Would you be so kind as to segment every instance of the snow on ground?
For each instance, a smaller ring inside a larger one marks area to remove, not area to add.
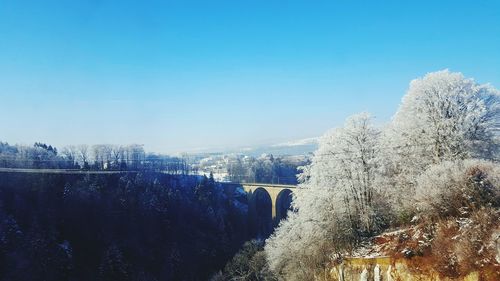
[[[414,255],[416,251],[422,251],[430,245],[431,239],[427,232],[421,226],[412,226],[383,233],[379,235],[362,242],[360,246],[352,252],[351,257],[358,257],[371,258],[385,256],[399,256],[410,257]]]

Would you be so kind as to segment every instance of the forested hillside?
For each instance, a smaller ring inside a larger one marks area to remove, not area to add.
[[[234,254],[247,238],[245,199],[224,193],[211,178],[180,177],[151,172],[130,172],[110,175],[69,175],[26,173],[0,173],[0,280],[206,280]]]

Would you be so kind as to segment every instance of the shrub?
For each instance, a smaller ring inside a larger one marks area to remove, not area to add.
[[[491,208],[486,207],[472,212],[469,218],[453,219],[444,220],[437,223],[435,235],[432,244],[432,250],[433,268],[445,276],[450,277],[455,277],[464,276],[473,271],[479,270],[484,267],[494,263],[496,251],[495,244],[492,240],[494,236],[493,233],[498,230],[498,223],[500,218],[498,212]]]
[[[264,244],[263,241],[257,240],[252,240],[245,243],[242,248],[225,267],[223,272],[220,272],[213,276],[211,280],[216,281],[270,281],[275,280],[268,268],[266,259],[266,255],[263,249]]]
[[[441,218],[445,218],[450,216],[457,217],[467,217],[474,211],[486,206],[498,207],[500,203],[500,165],[490,162],[479,160],[463,160],[465,161],[445,162],[431,167],[420,176],[417,181],[416,192],[416,201],[420,212],[426,216],[434,219]]]

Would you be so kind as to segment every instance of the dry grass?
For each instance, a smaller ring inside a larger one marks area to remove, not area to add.
[[[476,271],[480,273],[482,280],[500,280],[500,264],[495,260],[496,250],[495,240],[500,233],[500,211],[494,208],[481,208],[472,212],[466,217],[459,218],[451,217],[434,222],[423,222],[417,225],[380,235],[372,239],[371,254],[375,253],[392,257],[396,259],[406,259],[411,269],[417,273],[424,273],[433,271],[437,272],[443,277],[456,278],[463,277],[472,272]]]

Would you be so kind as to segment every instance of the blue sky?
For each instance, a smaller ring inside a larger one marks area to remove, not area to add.
[[[167,152],[189,151],[194,149],[248,146],[318,136],[328,129],[340,125],[347,116],[362,111],[372,112],[379,122],[387,122],[395,111],[411,80],[432,71],[448,68],[453,71],[460,71],[482,83],[488,82],[500,88],[500,1],[492,1],[187,1],[44,1],[0,0],[0,140],[25,144],[41,141],[57,145],[88,143],[141,143],[150,151]]]

